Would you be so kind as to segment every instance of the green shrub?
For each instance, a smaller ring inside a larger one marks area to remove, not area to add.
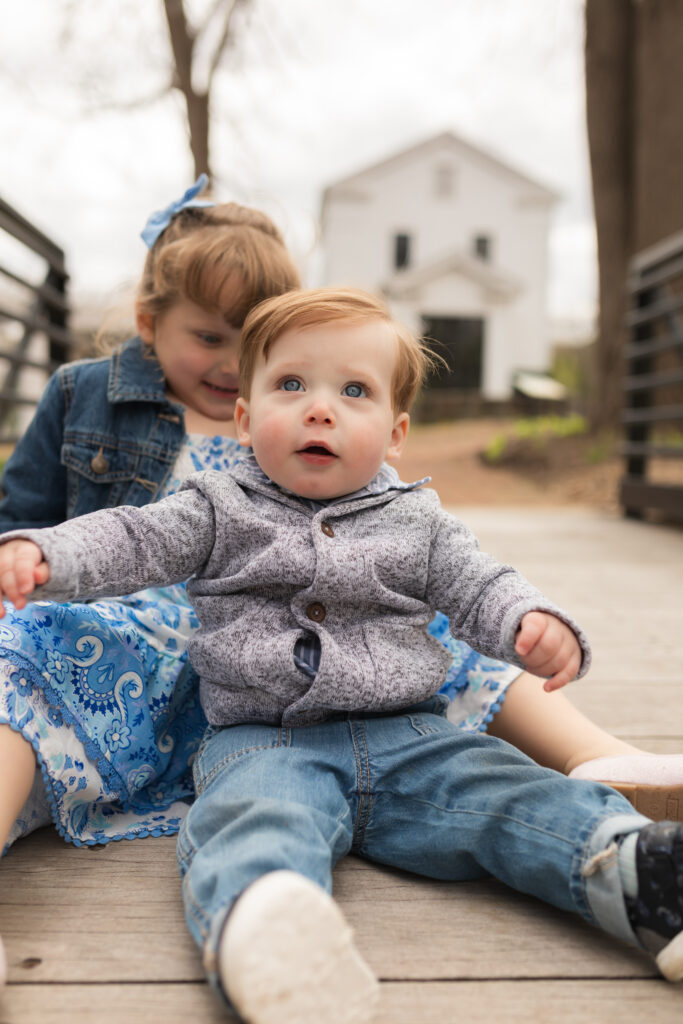
[[[517,439],[530,442],[537,448],[542,449],[548,440],[554,438],[561,438],[586,434],[590,428],[586,418],[575,413],[567,416],[553,415],[525,418],[515,421],[512,427],[512,433]],[[510,437],[506,432],[493,436],[483,452],[485,461],[492,463],[499,462],[503,457],[509,445]]]
[[[508,444],[508,437],[504,434],[498,434],[489,442],[484,450],[484,457],[487,462],[494,463],[500,461],[505,451]]]

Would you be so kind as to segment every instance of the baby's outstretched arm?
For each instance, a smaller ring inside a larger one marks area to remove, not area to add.
[[[558,689],[575,678],[581,665],[582,657],[581,648],[573,631],[557,617],[549,613],[538,611],[534,611],[523,616],[516,637],[515,650],[529,671],[537,676],[548,677],[543,688],[548,692]]]
[[[39,547],[31,541],[23,540],[14,540],[0,546],[0,618],[6,615],[2,599],[9,599],[19,610],[27,604],[27,596],[39,585],[46,583],[49,578],[49,568]]]

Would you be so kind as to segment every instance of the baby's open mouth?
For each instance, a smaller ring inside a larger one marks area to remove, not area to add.
[[[298,450],[297,454],[306,458],[312,461],[329,461],[337,458],[338,456],[324,445],[316,444],[312,444]]]
[[[328,455],[333,455],[335,454],[326,447],[322,445],[309,445],[299,451],[313,454]]]

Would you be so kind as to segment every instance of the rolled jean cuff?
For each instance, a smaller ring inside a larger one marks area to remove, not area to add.
[[[601,821],[591,834],[585,847],[583,864],[581,870],[586,901],[594,917],[596,925],[607,933],[637,947],[642,948],[630,924],[627,913],[618,862],[618,841],[627,835],[639,831],[646,825],[651,824],[650,819],[640,815],[625,814],[611,816]]]
[[[203,944],[202,958],[208,981],[218,994],[227,1008],[233,1012],[235,1011],[222,985],[219,970],[219,963],[218,952],[223,932],[234,903],[222,914],[216,915],[213,920],[208,934]]]

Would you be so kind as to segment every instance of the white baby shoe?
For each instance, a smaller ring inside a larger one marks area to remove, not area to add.
[[[239,1014],[250,1024],[363,1024],[371,1019],[379,996],[378,982],[354,945],[352,931],[335,902],[322,888],[296,872],[281,870],[267,874],[252,884],[239,899],[229,917],[219,947],[219,971],[224,991]]]
[[[583,763],[568,774],[570,778],[602,782],[622,793],[640,813],[654,820],[683,821],[683,754],[661,755],[644,753],[601,757]]]

